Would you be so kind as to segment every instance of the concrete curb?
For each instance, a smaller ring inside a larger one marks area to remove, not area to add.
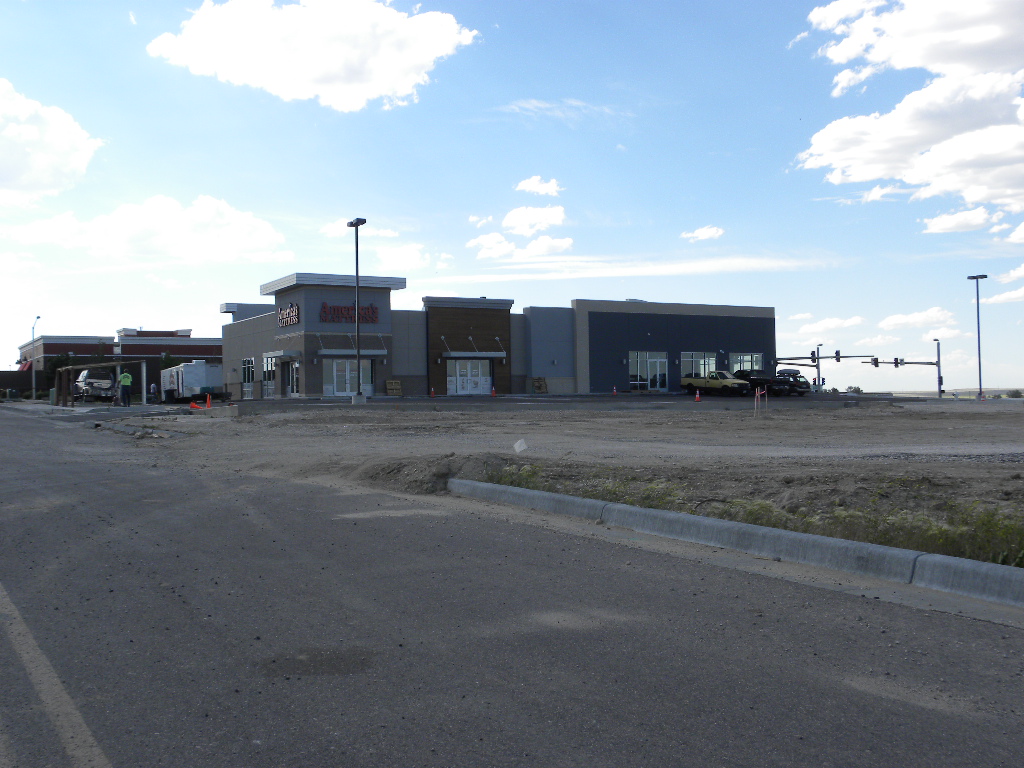
[[[915,570],[913,584],[943,591],[973,596],[994,601],[1024,606],[1024,569],[1020,568],[940,555],[924,554],[918,560]]]
[[[468,497],[583,518],[650,534],[735,550],[791,562],[803,563],[1024,607],[1024,569],[884,546],[857,542],[663,510],[649,509],[509,486],[452,478],[447,485],[451,492]]]

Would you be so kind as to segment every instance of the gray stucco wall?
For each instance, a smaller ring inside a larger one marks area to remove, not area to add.
[[[531,377],[544,377],[550,379],[574,377],[575,360],[574,310],[567,308],[539,307],[526,307],[523,314],[527,319],[527,343],[530,351],[527,375]]]
[[[255,357],[256,373],[255,397],[259,398],[259,382],[262,370],[262,352],[280,348],[275,346],[275,337],[278,331],[276,313],[270,313],[223,326],[222,333],[222,349],[225,386],[233,399],[241,399],[242,358]]]

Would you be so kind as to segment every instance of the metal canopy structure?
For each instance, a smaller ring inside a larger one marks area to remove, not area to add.
[[[113,368],[119,370],[123,367],[137,364],[141,366],[141,385],[144,402],[147,390],[147,360],[127,360],[117,362],[84,364],[65,366],[56,369],[55,389],[56,393],[56,405],[67,407],[74,407],[74,398],[72,390],[73,383],[72,372],[91,369]]]

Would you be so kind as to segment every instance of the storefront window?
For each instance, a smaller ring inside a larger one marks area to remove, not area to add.
[[[714,370],[716,366],[716,354],[713,352],[680,352],[680,366],[681,376],[685,378],[699,378],[706,377],[710,371]]]
[[[630,389],[636,391],[667,391],[667,352],[640,351],[629,351],[629,381]]]
[[[738,370],[762,370],[764,355],[761,353],[741,353],[729,352],[729,371],[734,372]]]

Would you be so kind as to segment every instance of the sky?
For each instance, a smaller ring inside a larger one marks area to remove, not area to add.
[[[354,273],[354,241],[346,222],[360,216],[360,273],[407,278],[408,287],[391,296],[395,308],[420,309],[424,295],[512,298],[515,306],[567,306],[576,298],[775,307],[779,356],[806,356],[821,343],[824,353],[934,362],[939,338],[946,389],[978,387],[977,314],[979,308],[985,387],[1024,387],[1024,44],[1024,4],[1017,0],[851,0],[821,1],[567,0],[297,0],[146,1],[0,0],[0,261],[6,320],[0,327],[0,369],[15,368],[19,346],[37,335],[113,335],[119,328],[192,329],[195,336],[220,336],[225,302],[266,302],[258,286],[294,272]],[[878,367],[848,359],[822,365],[827,387],[905,391],[935,388],[935,366]]]

